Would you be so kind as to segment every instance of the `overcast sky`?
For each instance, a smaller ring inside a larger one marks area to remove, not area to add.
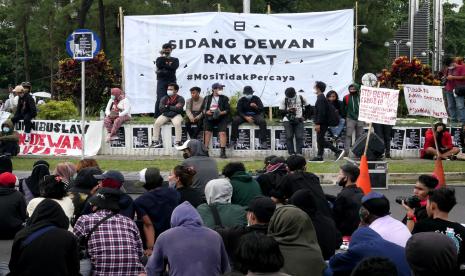
[[[448,2],[455,3],[459,5],[460,7],[463,3],[463,0],[445,0]]]

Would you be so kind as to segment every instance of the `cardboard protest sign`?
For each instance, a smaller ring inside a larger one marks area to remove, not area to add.
[[[396,90],[384,88],[376,88],[372,87],[362,86],[360,92],[359,121],[369,122],[382,124],[389,125],[395,125],[397,117],[397,110],[398,104],[399,90]]]
[[[409,115],[416,115],[433,117],[438,118],[447,118],[448,116],[442,92],[442,88],[439,86],[413,85],[407,84],[409,85],[404,85],[404,92],[406,104],[408,109]]]

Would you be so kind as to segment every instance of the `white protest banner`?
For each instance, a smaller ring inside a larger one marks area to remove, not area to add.
[[[66,156],[80,156],[82,151],[81,135],[82,131],[80,121],[71,122],[65,121],[33,120],[34,129],[31,133],[31,138],[29,142],[25,143],[24,125],[21,120],[16,126],[20,135],[20,151],[19,155],[50,155],[55,156],[59,155]],[[102,137],[103,121],[91,121],[86,123],[85,134],[85,154],[89,156],[97,155],[98,151],[100,150]]]
[[[360,90],[360,97],[359,116],[358,118],[360,121],[376,123],[388,125],[395,125],[397,116],[398,100],[399,94],[399,90],[396,90],[384,88],[376,88],[372,87],[362,86]]]
[[[171,56],[178,58],[180,64],[176,73],[181,95],[190,99],[189,89],[194,86],[201,87],[203,96],[210,91],[213,83],[219,82],[225,85],[225,95],[231,96],[242,90],[244,86],[251,85],[266,106],[278,106],[284,97],[284,90],[289,87],[305,91],[304,97],[312,104],[317,98],[312,92],[315,80],[323,81],[328,85],[327,90],[336,90],[342,97],[352,81],[354,43],[353,34],[353,9],[326,12],[287,14],[247,14],[215,12],[186,14],[147,16],[124,16],[124,44],[125,88],[126,94],[132,104],[131,113],[144,113],[153,112],[156,99],[156,67],[154,63],[163,44],[168,42],[175,46]]]
[[[431,116],[437,118],[448,118],[448,116],[445,104],[443,97],[442,87],[438,86],[415,85],[405,84],[404,89],[405,101],[408,109],[409,115]]]

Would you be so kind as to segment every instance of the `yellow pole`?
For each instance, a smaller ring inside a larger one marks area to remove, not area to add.
[[[217,3],[217,6],[218,10],[216,11],[221,12],[221,4],[219,3]]]
[[[267,14],[271,14],[271,5],[269,2],[267,5]]]
[[[269,116],[270,122],[273,118],[272,109],[272,106],[269,106],[268,109]],[[271,14],[271,5],[269,2],[267,5],[267,13],[268,15]]]
[[[121,61],[121,70],[122,76],[121,87],[124,92],[125,90],[125,79],[124,60],[124,16],[122,7],[119,7],[119,16],[120,34],[120,38],[121,52],[120,57]]]
[[[358,1],[356,1],[355,4],[355,24],[354,28],[355,34],[354,55],[353,78],[353,81],[355,81],[355,76],[356,72],[358,69]]]

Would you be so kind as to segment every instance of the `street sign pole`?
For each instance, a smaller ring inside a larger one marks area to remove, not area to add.
[[[85,62],[83,59],[81,62],[81,135],[82,151],[81,160],[85,159]]]

